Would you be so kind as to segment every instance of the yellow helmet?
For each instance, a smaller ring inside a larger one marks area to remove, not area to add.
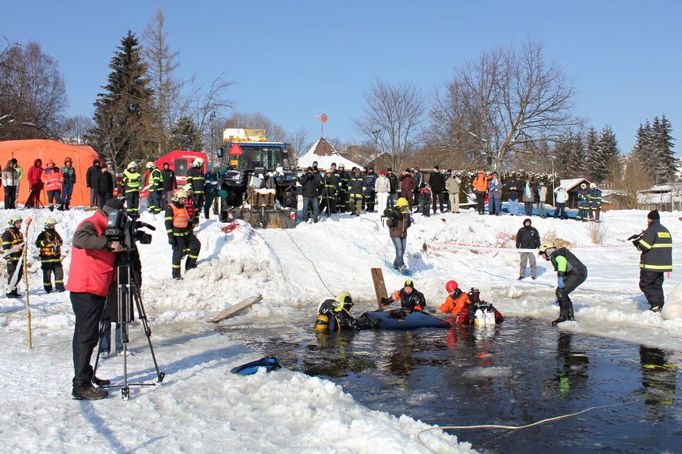
[[[403,197],[401,197],[397,199],[395,206],[399,208],[408,207],[409,205],[409,203],[407,199]]]
[[[341,291],[336,298],[336,304],[333,312],[340,312],[345,309],[348,310],[352,307],[353,303],[351,295],[348,291]]]
[[[541,255],[546,254],[547,249],[555,249],[556,247],[555,243],[551,241],[545,241],[540,245],[539,250],[539,255]]]

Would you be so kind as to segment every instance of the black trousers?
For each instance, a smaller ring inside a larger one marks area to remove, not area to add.
[[[134,213],[137,214],[139,213],[139,191],[126,191],[125,195],[126,205],[126,210],[128,214]]]
[[[5,200],[5,206],[4,204],[5,209],[16,209],[16,186],[4,186]]]
[[[183,255],[187,255],[188,257],[185,263],[185,271],[196,267],[196,262],[201,248],[201,244],[194,234],[192,233],[184,236],[174,236],[175,242],[172,249],[172,277],[177,278],[181,277],[181,264]]]
[[[55,286],[57,291],[64,291],[63,270],[62,263],[46,263],[42,264],[44,287],[45,290],[49,292],[52,290],[52,284],[51,279],[53,273],[55,277]]]
[[[476,199],[477,210],[479,214],[484,214],[485,208],[485,193],[476,191],[475,193]]]
[[[432,204],[434,215],[438,206],[439,208],[441,213],[443,212],[443,208],[446,201],[445,194],[442,192],[433,192],[432,197]]]
[[[71,292],[70,297],[75,317],[75,324],[72,345],[74,370],[73,387],[78,388],[82,387],[90,383],[93,378],[93,369],[90,363],[93,351],[98,341],[99,328],[99,323],[102,317],[106,297],[88,293],[79,293]]]
[[[588,274],[582,274],[570,273],[564,277],[564,283],[565,285],[564,289],[557,289],[557,296],[559,300],[560,308],[560,317],[571,319],[573,319],[573,311],[572,302],[569,296],[569,294],[573,291],[586,280]]]
[[[664,303],[664,293],[662,287],[664,280],[664,272],[652,271],[653,270],[640,269],[640,276],[639,287],[644,294],[649,304],[652,308],[656,306],[663,308]]]
[[[7,262],[8,284],[10,284],[13,276],[18,266],[22,267],[19,271],[17,283],[21,281],[23,270],[23,265],[21,260],[17,261],[11,261]],[[17,288],[16,285],[12,288],[8,288],[8,292],[16,291]]]

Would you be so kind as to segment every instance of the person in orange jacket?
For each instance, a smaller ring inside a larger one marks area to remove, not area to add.
[[[467,293],[462,291],[459,287],[457,281],[451,280],[446,283],[446,288],[448,295],[445,301],[439,308],[439,312],[445,313],[454,316],[458,315],[466,306],[470,304],[470,301]]]
[[[485,210],[485,196],[487,191],[489,178],[488,177],[483,170],[479,170],[477,176],[473,179],[472,183],[472,187],[474,192],[476,196],[476,204],[477,210],[480,215],[483,215]]]

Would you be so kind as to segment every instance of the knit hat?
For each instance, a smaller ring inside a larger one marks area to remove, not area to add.
[[[380,170],[379,173],[380,176],[385,176],[386,174],[387,173],[383,170]]]
[[[659,221],[660,219],[660,215],[658,211],[659,210],[653,210],[648,213],[647,218],[651,220]]]

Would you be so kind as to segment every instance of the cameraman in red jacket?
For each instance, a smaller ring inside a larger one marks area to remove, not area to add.
[[[109,214],[117,210],[123,210],[123,204],[118,198],[107,201],[103,208],[79,224],[74,234],[73,241],[71,267],[67,288],[70,292],[71,303],[76,316],[73,341],[73,352],[74,372],[72,395],[76,400],[96,400],[106,398],[109,392],[92,385],[103,386],[109,384],[109,380],[101,380],[94,376],[90,362],[93,350],[98,341],[98,327],[102,316],[106,298],[114,276],[114,269],[117,253],[123,251],[121,242],[109,240],[104,234]]]

